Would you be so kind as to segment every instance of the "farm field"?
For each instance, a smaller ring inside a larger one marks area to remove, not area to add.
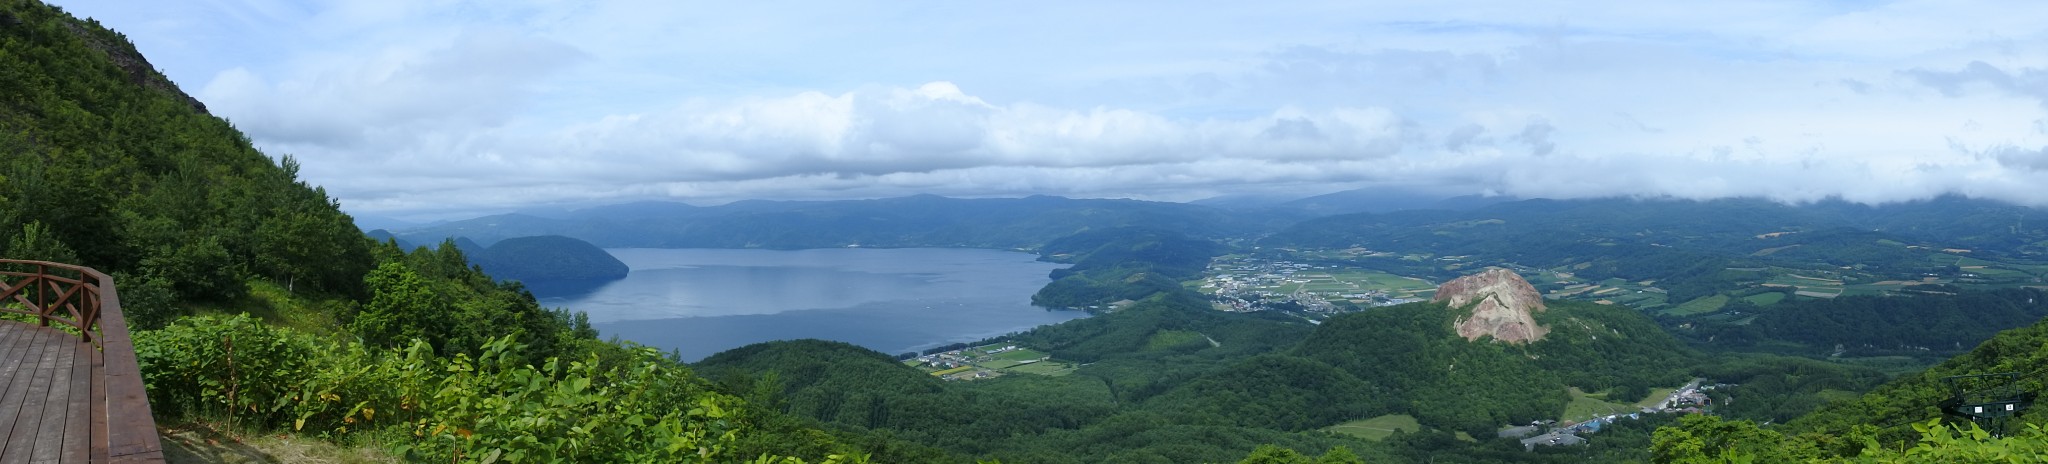
[[[1665,311],[1665,314],[1681,316],[1686,316],[1710,313],[1718,311],[1730,300],[1730,296],[1717,294],[1688,301]]]
[[[1002,370],[1007,372],[1052,376],[1065,376],[1073,373],[1077,367],[1072,363],[1054,360],[1048,360],[1039,362],[1014,365]]]
[[[1397,414],[1379,416],[1371,418],[1347,422],[1327,427],[1322,430],[1349,435],[1367,440],[1379,441],[1391,436],[1396,430],[1414,432],[1421,430],[1421,425],[1413,416]]]
[[[1785,299],[1786,294],[1779,292],[1768,292],[1744,297],[1744,299],[1755,305],[1764,306],[1775,304]]]
[[[1396,298],[1416,298],[1434,292],[1436,286],[1420,279],[1399,276],[1378,271],[1364,270],[1339,270],[1334,272],[1307,272],[1295,274],[1294,278],[1305,282],[1296,282],[1270,287],[1270,291],[1282,293],[1291,293],[1298,290],[1302,291],[1324,293],[1358,293],[1374,290],[1383,291]]]
[[[1605,393],[1587,393],[1575,387],[1570,387],[1571,398],[1561,419],[1567,421],[1584,421],[1597,416],[1638,412],[1643,408],[1656,405],[1676,391],[1678,387],[1669,387],[1652,389],[1649,395],[1642,400],[1633,404],[1629,404],[1607,401]]]

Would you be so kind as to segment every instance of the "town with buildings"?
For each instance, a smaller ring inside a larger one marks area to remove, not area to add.
[[[1212,262],[1204,278],[1198,285],[1198,291],[1210,295],[1218,310],[1241,312],[1279,310],[1321,315],[1425,300],[1434,290],[1435,284],[1425,280],[1398,276],[1381,272],[1323,264],[1310,264],[1281,259],[1268,259],[1235,255],[1218,258]]]

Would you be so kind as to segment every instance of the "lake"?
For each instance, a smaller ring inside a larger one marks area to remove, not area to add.
[[[1087,316],[1084,312],[1030,306],[1030,296],[1049,281],[1048,272],[1064,265],[1036,261],[1036,254],[980,249],[877,249],[859,248],[796,250],[607,248],[608,252],[632,268],[627,278],[596,285],[542,283],[528,286],[544,306],[586,312],[605,338],[616,336],[667,351],[673,349],[691,363],[720,351],[765,341],[810,338],[844,341],[892,354],[975,340]]]

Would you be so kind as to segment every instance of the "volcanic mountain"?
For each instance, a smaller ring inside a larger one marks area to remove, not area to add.
[[[1483,336],[1491,336],[1495,341],[1519,344],[1542,340],[1550,329],[1535,322],[1533,313],[1546,310],[1541,294],[1529,283],[1511,270],[1495,267],[1479,273],[1457,278],[1440,286],[1433,302],[1447,302],[1450,310],[1461,313],[1454,324],[1459,335],[1469,341],[1477,340]]]

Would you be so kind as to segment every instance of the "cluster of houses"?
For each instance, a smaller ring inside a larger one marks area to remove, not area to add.
[[[939,369],[932,374],[947,380],[966,380],[988,378],[1000,375],[1000,373],[978,367],[973,363],[984,360],[970,354],[970,350],[979,350],[983,357],[1018,350],[1018,346],[1013,344],[991,349],[984,347],[967,348],[923,355],[915,358],[921,365]]]

